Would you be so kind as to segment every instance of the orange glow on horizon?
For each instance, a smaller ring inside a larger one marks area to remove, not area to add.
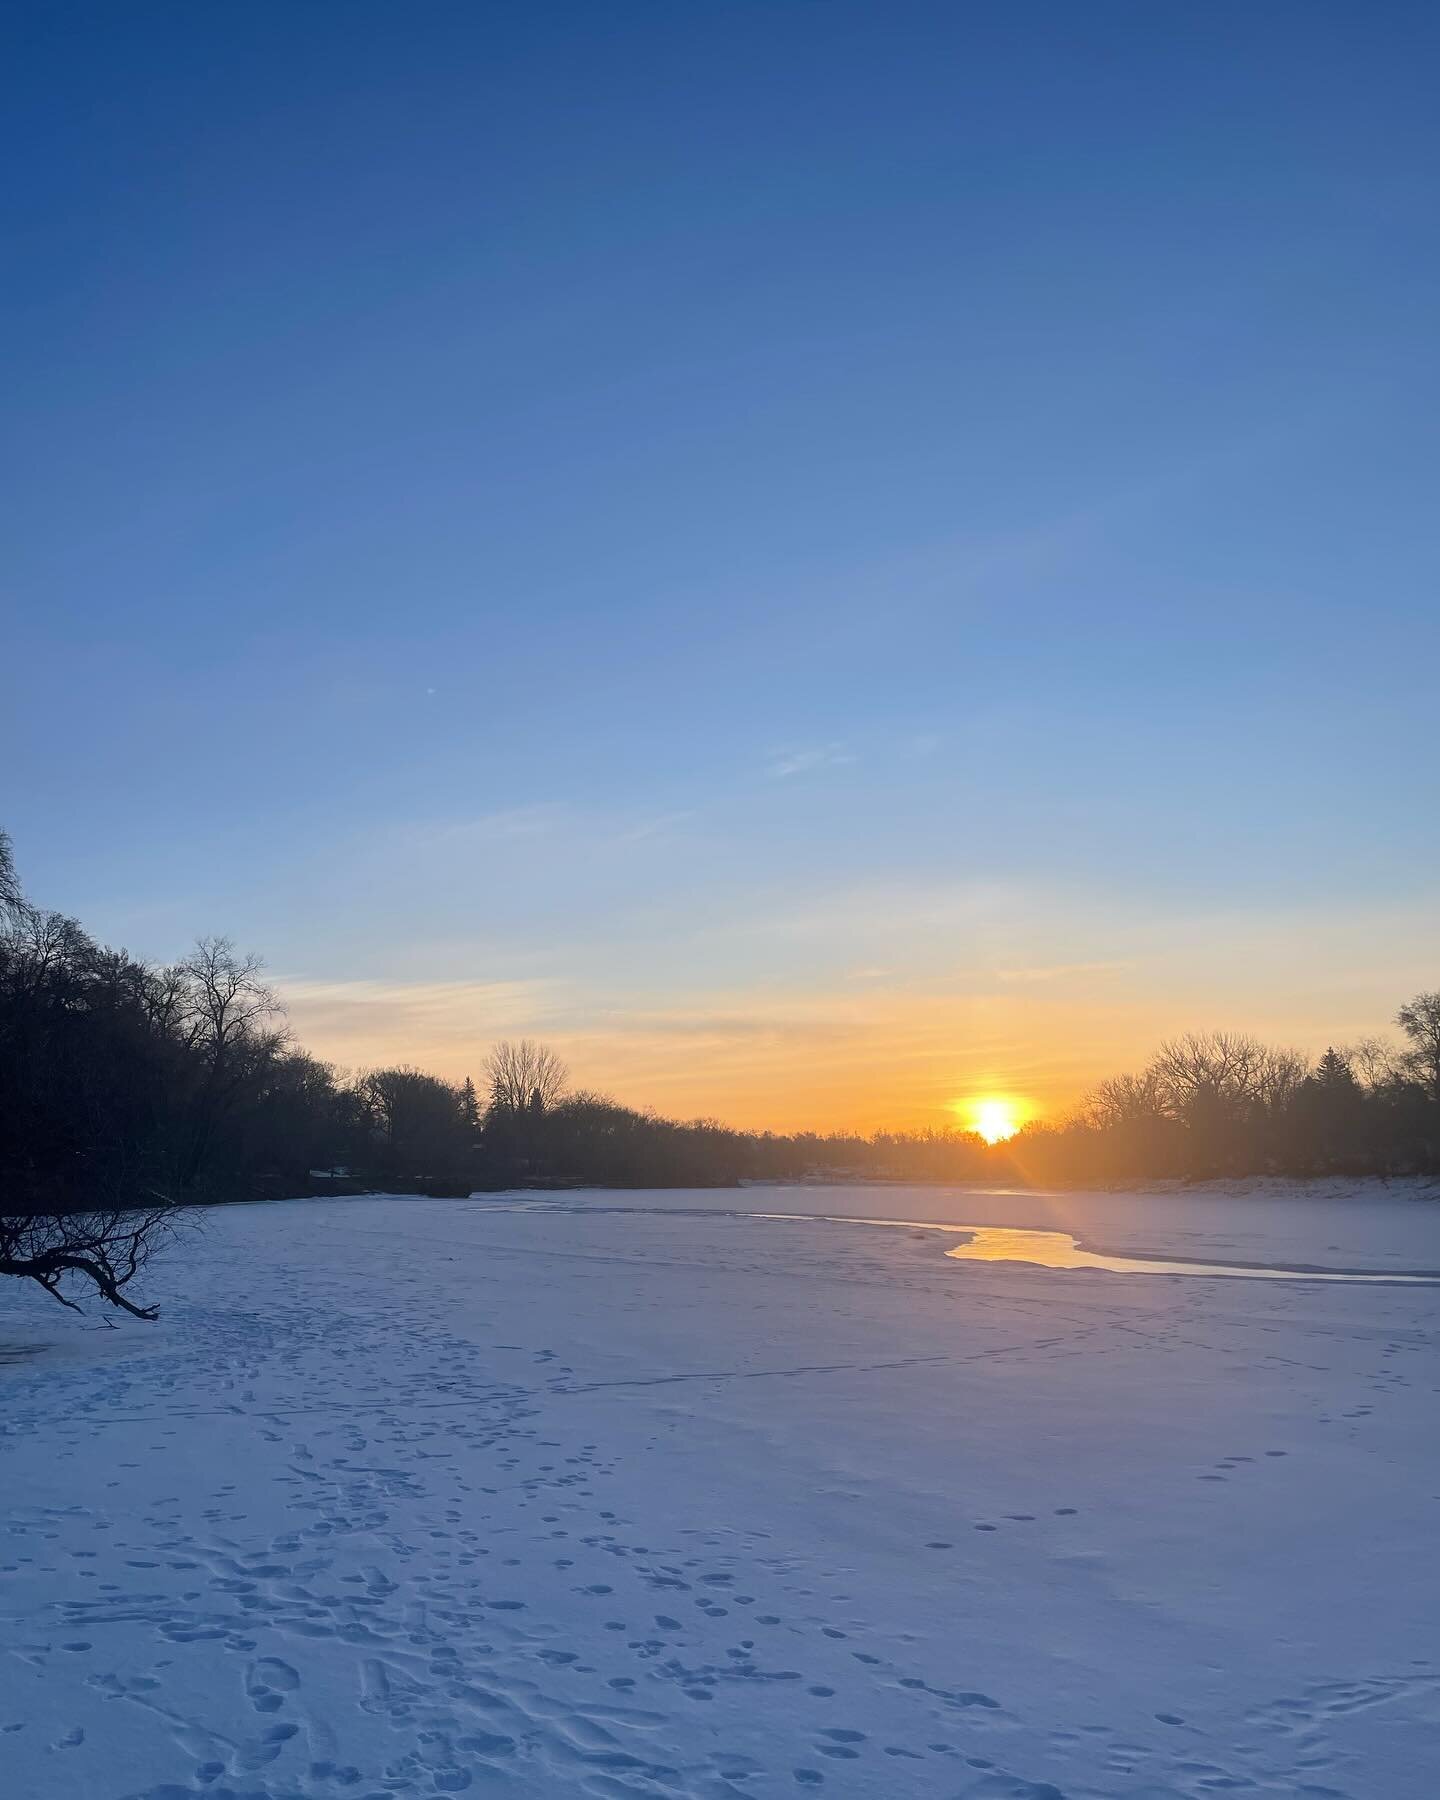
[[[291,976],[282,985],[296,1038],[319,1056],[349,1069],[411,1063],[456,1082],[480,1075],[490,1042],[529,1035],[549,1045],[569,1065],[572,1084],[675,1119],[711,1118],[745,1131],[864,1133],[975,1127],[973,1107],[983,1101],[1004,1102],[1017,1129],[1040,1116],[1058,1116],[1101,1077],[1139,1063],[1164,1029],[1122,1018],[1107,1027],[1088,1012],[1023,995],[1023,1006],[1006,996],[964,1000],[951,994],[827,993],[696,995],[676,1004],[631,1011],[603,1007],[578,1018],[561,1013],[543,983],[305,982]]]

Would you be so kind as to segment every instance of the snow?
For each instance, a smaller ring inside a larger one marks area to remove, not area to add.
[[[1440,1207],[1411,1188],[1058,1196],[870,1187],[471,1200],[327,1199],[213,1211],[193,1243],[151,1272],[159,1325],[78,1320],[14,1282],[0,1299],[0,1789],[22,1800],[379,1800],[459,1794],[669,1800],[806,1794],[980,1800],[1150,1800],[1231,1792],[1334,1800],[1431,1800],[1440,1705],[1436,1288],[1054,1271],[947,1259],[945,1233],[867,1227],[862,1217],[1068,1230],[1092,1250],[1241,1262],[1409,1270],[1440,1269]]]

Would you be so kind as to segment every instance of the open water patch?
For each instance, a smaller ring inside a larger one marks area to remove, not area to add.
[[[948,1258],[968,1262],[1021,1264],[1060,1272],[1095,1271],[1117,1274],[1368,1284],[1440,1285],[1440,1271],[1345,1270],[1211,1262],[1190,1259],[1119,1255],[1085,1249],[1075,1236],[1065,1231],[923,1221],[775,1213],[758,1213],[750,1216],[763,1219],[907,1229],[954,1235],[963,1240],[944,1252]]]

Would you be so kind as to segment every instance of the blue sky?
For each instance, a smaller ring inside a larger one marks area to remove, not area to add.
[[[164,957],[212,928],[263,950],[291,993],[300,1034],[346,1062],[397,1052],[460,1073],[503,1031],[553,1036],[586,1080],[636,1100],[772,1123],[941,1116],[948,1095],[996,1085],[1051,1107],[1170,1028],[1234,1022],[1310,1044],[1381,1023],[1408,991],[1434,984],[1436,757],[1437,133],[1440,15],[1424,6],[395,5],[11,9],[5,159],[5,824],[33,892],[135,950]]]

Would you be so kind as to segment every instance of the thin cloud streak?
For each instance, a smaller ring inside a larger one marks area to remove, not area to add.
[[[1030,983],[1055,982],[1088,976],[1118,974],[1129,970],[1135,965],[1128,961],[1098,961],[998,969],[994,972],[997,980],[1008,983]]]
[[[833,742],[828,744],[794,748],[775,753],[767,771],[772,778],[783,779],[816,771],[852,765],[859,759],[841,743]]]
[[[621,844],[632,844],[666,834],[691,821],[697,816],[695,809],[681,809],[663,813],[622,830],[617,835],[615,841]]]
[[[542,981],[457,982],[337,981],[292,980],[281,976],[276,982],[298,1041],[320,1057],[351,1067],[415,1062],[446,1074],[467,1073],[480,1048],[497,1037],[543,1027],[555,1014],[555,984]]]

